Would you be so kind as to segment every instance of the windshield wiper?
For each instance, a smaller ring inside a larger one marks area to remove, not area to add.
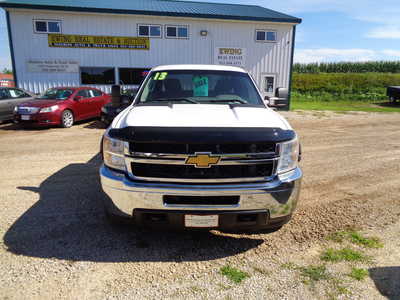
[[[217,103],[224,103],[237,102],[243,104],[247,104],[249,103],[245,101],[240,99],[215,99],[213,100],[209,100],[206,102]]]
[[[144,102],[167,102],[169,103],[177,101],[187,102],[189,103],[198,104],[200,103],[196,101],[188,98],[158,98],[160,99],[156,99],[147,101]]]

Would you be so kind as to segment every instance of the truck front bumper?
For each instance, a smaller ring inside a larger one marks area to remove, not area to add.
[[[203,215],[219,215],[220,221],[217,229],[258,229],[278,227],[288,222],[297,205],[301,185],[302,173],[300,168],[278,176],[273,181],[252,183],[232,184],[183,184],[134,181],[124,174],[114,171],[103,165],[100,169],[100,175],[102,187],[107,196],[105,205],[108,212],[113,215],[132,218],[135,223],[153,227],[171,227],[184,228],[184,216],[188,214]],[[238,196],[240,201],[233,205],[211,205],[165,204],[165,196],[197,196],[201,197]]]

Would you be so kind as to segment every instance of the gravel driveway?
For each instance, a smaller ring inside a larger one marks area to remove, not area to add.
[[[69,129],[22,130],[12,124],[0,125],[0,231],[0,266],[2,273],[0,284],[0,299],[76,299],[205,298],[230,299],[249,298],[288,298],[292,299],[319,298],[309,287],[293,279],[290,272],[279,266],[290,258],[312,257],[312,250],[330,233],[355,225],[366,230],[383,230],[397,226],[400,214],[400,114],[380,114],[364,113],[350,114],[291,112],[285,115],[300,135],[303,146],[303,169],[305,174],[299,206],[294,219],[281,230],[272,234],[242,235],[214,232],[206,233],[154,232],[127,227],[112,227],[106,221],[102,208],[102,196],[97,172],[101,162],[98,155],[100,139],[103,131],[98,121],[79,124]],[[237,286],[219,273],[224,265],[235,266],[248,273],[251,277]],[[378,289],[374,288],[361,299],[382,297]],[[361,284],[358,291],[364,292]]]

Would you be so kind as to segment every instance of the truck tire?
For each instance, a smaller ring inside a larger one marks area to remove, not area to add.
[[[73,111],[68,110],[64,110],[61,116],[61,126],[64,128],[71,128],[74,123],[74,116],[72,112]]]

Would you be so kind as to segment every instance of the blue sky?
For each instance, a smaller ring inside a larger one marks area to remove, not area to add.
[[[299,17],[303,19],[303,23],[298,26],[295,56],[295,62],[347,61],[388,60],[400,60],[400,9],[399,0],[284,0],[234,0],[230,1],[221,0],[217,2],[260,5],[272,9]],[[11,65],[8,44],[5,15],[1,9],[0,16],[0,70]]]

